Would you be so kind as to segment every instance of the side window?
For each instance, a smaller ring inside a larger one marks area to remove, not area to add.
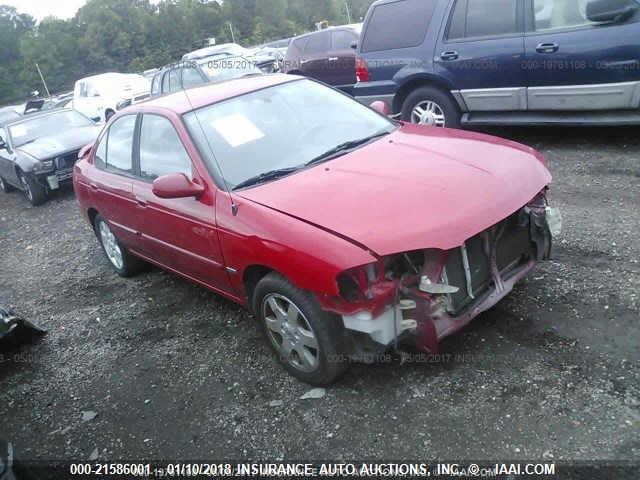
[[[170,91],[169,77],[170,78],[169,72],[165,72],[162,81],[162,93],[169,93]]]
[[[394,49],[415,47],[421,44],[424,40],[436,6],[436,0],[403,0],[395,2],[376,6],[372,13],[364,34],[361,50],[363,53]]]
[[[317,34],[311,35],[306,45],[305,50],[305,54],[315,54],[327,52],[330,50],[330,43],[331,39],[329,33],[330,32],[322,32]]]
[[[192,178],[192,165],[191,160],[171,122],[166,118],[156,115],[147,114],[143,116],[140,137],[140,170],[142,178],[152,181],[161,176],[174,173],[184,173],[188,178]]]
[[[171,92],[174,92],[179,90],[182,88],[180,82],[179,74],[179,70],[174,68],[174,69],[170,70],[169,75],[169,88]]]
[[[96,151],[95,158],[95,165],[100,168],[104,168],[106,165],[106,160],[107,142],[108,134],[105,134],[100,141],[100,142]]]
[[[348,50],[353,42],[357,40],[357,36],[349,31],[343,30],[332,31],[332,50]]]
[[[79,96],[82,97],[87,97],[87,85],[85,82],[81,82],[79,86]]]
[[[449,40],[476,37],[499,36],[519,32],[517,17],[517,2],[513,0],[457,0],[451,18],[447,37]]]
[[[575,28],[575,27],[594,25],[597,23],[592,22],[587,19],[586,10],[588,0],[533,0],[534,16],[534,31],[540,31]]]
[[[119,119],[112,124],[109,129],[106,148],[106,167],[115,171],[129,174],[133,173],[132,151],[134,134],[136,119],[136,115],[128,115]]]
[[[156,95],[160,93],[160,81],[161,75],[159,74],[153,77],[151,89],[151,93],[152,95]]]
[[[188,88],[199,85],[205,83],[199,71],[199,67],[193,66],[186,66],[182,68],[182,82],[183,88]]]

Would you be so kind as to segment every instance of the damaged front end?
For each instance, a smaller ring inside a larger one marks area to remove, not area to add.
[[[544,190],[531,202],[507,218],[467,240],[457,248],[446,250],[428,249],[403,253],[383,258],[375,263],[344,272],[337,279],[341,296],[322,299],[323,307],[342,316],[346,328],[352,334],[355,359],[382,348],[396,347],[400,343],[411,343],[424,352],[437,353],[439,341],[462,328],[478,315],[492,307],[508,294],[516,284],[530,272],[538,261],[547,259],[551,256],[552,238],[560,233],[561,223],[559,211],[548,207]]]

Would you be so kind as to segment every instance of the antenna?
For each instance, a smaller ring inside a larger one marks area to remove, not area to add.
[[[36,67],[47,94],[47,98],[51,96],[48,88],[44,78],[37,62],[35,65]]]

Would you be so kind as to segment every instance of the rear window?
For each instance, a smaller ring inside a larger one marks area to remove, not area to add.
[[[310,37],[306,45],[305,50],[305,54],[311,54],[324,53],[329,51],[331,47],[330,43],[331,41],[329,32],[320,32],[322,33],[312,34]]]
[[[519,33],[517,17],[517,2],[513,0],[457,0],[452,13],[447,36],[448,40],[478,37],[488,37]]]
[[[401,0],[396,2],[379,5],[374,8],[367,26],[361,49],[363,53],[394,49],[414,47],[419,45],[424,41],[436,4],[435,0]]]

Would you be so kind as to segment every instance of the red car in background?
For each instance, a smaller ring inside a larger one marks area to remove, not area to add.
[[[328,385],[346,370],[348,363],[405,342],[427,351],[436,353],[439,340],[456,331],[504,297],[538,262],[549,257],[556,216],[547,205],[546,192],[552,178],[541,155],[529,147],[485,135],[393,122],[381,114],[318,82],[294,76],[277,75],[233,80],[173,94],[133,106],[115,116],[75,166],[74,183],[82,213],[92,226],[112,266],[121,276],[132,276],[145,260],[187,278],[245,306],[256,316],[284,367],[301,380],[316,385]]]

